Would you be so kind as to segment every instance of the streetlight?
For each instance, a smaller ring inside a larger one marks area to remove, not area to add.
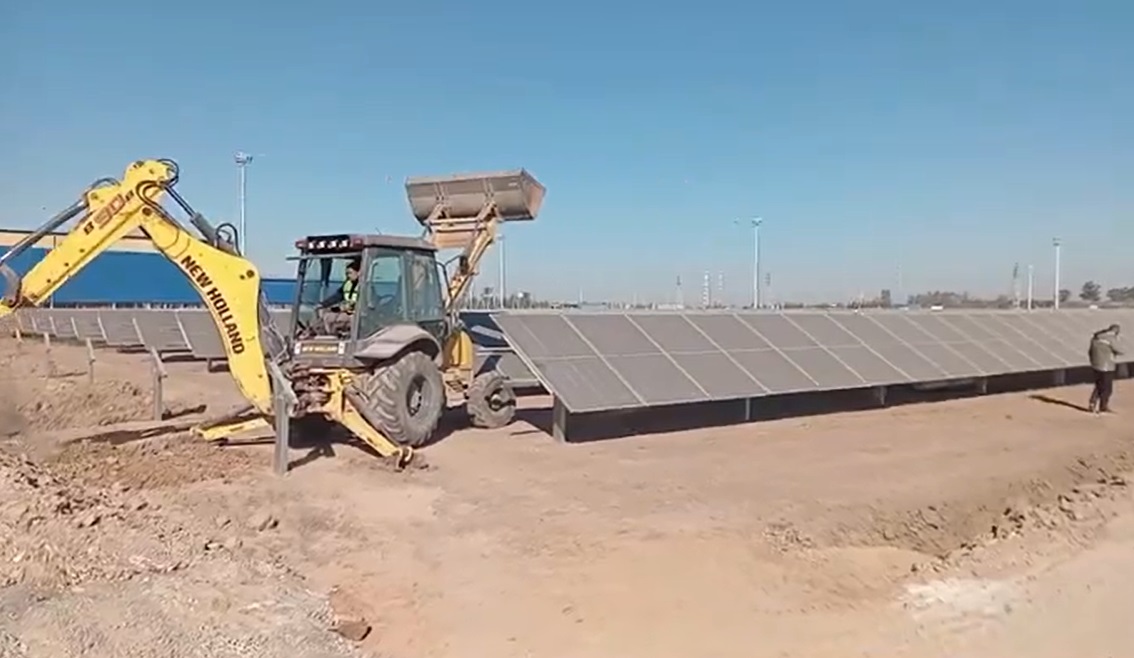
[[[753,231],[753,309],[759,309],[761,305],[760,257],[760,244],[759,233],[763,220],[760,216],[747,220]],[[740,225],[744,220],[734,220],[735,224]]]
[[[1059,310],[1060,306],[1061,278],[1061,238],[1055,237],[1052,242],[1054,249],[1054,299],[1053,306],[1054,310]]]
[[[506,308],[507,292],[506,269],[505,236],[502,230],[498,229],[498,233],[496,238],[499,249],[499,272],[498,276],[499,280],[498,285],[500,297],[500,308]]]
[[[246,166],[253,161],[253,156],[242,151],[237,151],[234,156],[235,162],[239,170],[240,177],[239,204],[239,232],[237,250],[244,254],[247,242],[246,237]]]
[[[1027,271],[1027,310],[1030,311],[1033,309],[1034,273],[1034,266],[1029,263]]]

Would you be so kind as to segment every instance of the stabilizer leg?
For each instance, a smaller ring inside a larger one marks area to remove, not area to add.
[[[265,417],[257,412],[254,416],[243,415],[233,416],[206,422],[191,429],[192,434],[198,438],[211,442],[217,442],[226,440],[235,435],[254,430],[273,428],[272,423]]]

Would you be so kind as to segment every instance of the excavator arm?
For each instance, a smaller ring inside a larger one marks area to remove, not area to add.
[[[20,308],[40,305],[108,247],[139,229],[157,249],[186,275],[210,312],[224,344],[230,370],[242,394],[261,415],[271,414],[273,404],[271,383],[266,359],[283,359],[287,353],[286,343],[271,320],[261,292],[257,269],[199,215],[173,190],[178,178],[177,164],[168,160],[148,160],[131,163],[122,180],[102,179],[87,190],[80,201],[55,217],[0,257],[0,272],[8,285],[0,304],[0,319]],[[74,219],[76,225],[46,256],[20,278],[7,263],[38,241]],[[204,240],[190,233],[159,204],[165,196],[173,199],[192,217],[191,221],[205,236]]]

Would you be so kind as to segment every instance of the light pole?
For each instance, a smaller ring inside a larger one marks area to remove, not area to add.
[[[248,164],[252,162],[253,156],[242,151],[237,151],[234,156],[235,162],[239,170],[239,232],[237,249],[243,254],[247,243],[246,234],[247,227],[246,222],[246,169]]]
[[[1061,238],[1055,237],[1053,241],[1055,263],[1054,264],[1054,299],[1053,306],[1054,310],[1059,310],[1060,306],[1061,276]]]
[[[760,255],[760,227],[763,221],[760,216],[747,220],[753,231],[753,295],[752,302],[754,310],[761,307]],[[737,225],[746,220],[735,220]]]
[[[500,308],[506,308],[507,293],[506,274],[505,234],[500,230],[496,238],[499,246],[499,282],[498,286],[500,295]]]
[[[1027,280],[1027,300],[1026,307],[1029,312],[1033,309],[1034,277],[1034,266],[1030,264],[1028,265]]]

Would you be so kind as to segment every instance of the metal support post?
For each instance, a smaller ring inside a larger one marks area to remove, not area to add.
[[[56,373],[56,367],[53,359],[51,335],[47,331],[43,335],[45,352],[45,356],[47,368],[47,377],[54,377]]]
[[[552,413],[552,436],[556,441],[565,443],[569,441],[568,432],[569,412],[558,396],[553,398]]]
[[[93,386],[95,382],[95,370],[96,354],[92,340],[88,337],[85,341],[87,351],[88,367],[88,382]]]
[[[165,410],[164,405],[164,381],[167,377],[167,373],[160,354],[156,348],[150,348],[149,352],[151,363],[152,379],[153,401],[153,412],[154,420],[161,421],[164,417]]]
[[[273,399],[275,430],[275,439],[273,455],[273,470],[276,475],[283,476],[287,474],[290,464],[289,452],[290,448],[290,439],[291,417],[298,400],[289,382],[276,362],[269,361],[268,368],[273,385]]]

